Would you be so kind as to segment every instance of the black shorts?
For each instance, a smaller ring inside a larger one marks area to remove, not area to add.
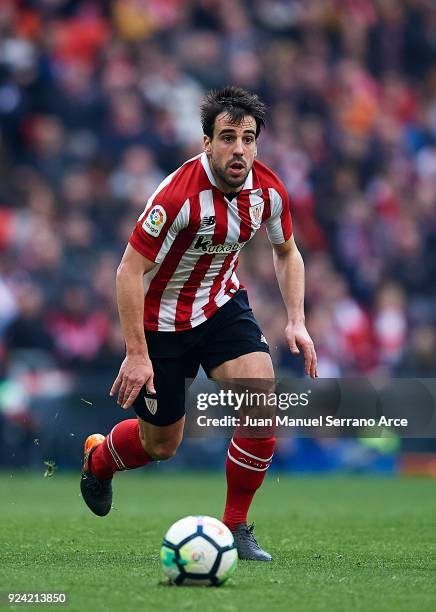
[[[177,422],[185,413],[185,381],[196,377],[200,364],[209,376],[212,369],[225,362],[253,352],[262,352],[269,353],[269,348],[250,307],[246,290],[239,290],[232,299],[223,306],[208,320],[192,329],[179,332],[145,332],[148,348],[154,371],[155,396],[147,393],[145,385],[140,391],[133,405],[136,414],[145,421],[158,426],[165,426]]]

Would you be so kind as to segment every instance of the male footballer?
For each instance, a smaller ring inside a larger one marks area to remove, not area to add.
[[[305,327],[304,308],[304,264],[294,241],[288,197],[283,184],[270,168],[257,161],[257,139],[265,121],[265,107],[258,97],[240,88],[231,86],[207,94],[201,106],[201,118],[204,135],[204,152],[188,161],[164,180],[150,198],[133,231],[117,272],[117,295],[119,314],[126,346],[126,355],[110,393],[118,395],[118,403],[126,410],[132,406],[138,418],[121,421],[106,437],[96,433],[87,438],[81,484],[83,498],[91,510],[100,517],[109,514],[112,502],[112,479],[115,473],[173,457],[182,439],[185,419],[185,379],[196,377],[200,364],[210,378],[217,379],[274,379],[274,373],[268,345],[251,310],[246,292],[235,275],[239,253],[264,222],[272,246],[275,271],[288,316],[285,337],[292,353],[304,351],[305,374],[317,377],[317,365],[314,345]],[[248,510],[273,458],[275,438],[245,438],[235,433],[230,443],[226,464],[227,492],[223,521],[233,532],[240,559],[271,561],[271,556],[259,546],[247,521]]]

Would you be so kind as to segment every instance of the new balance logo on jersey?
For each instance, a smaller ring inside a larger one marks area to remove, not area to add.
[[[211,240],[204,236],[199,236],[197,240],[193,246],[193,248],[197,250],[201,250],[206,253],[212,254],[223,253],[230,253],[239,251],[243,247],[245,243],[236,242],[229,244],[214,244]]]
[[[210,227],[211,226],[215,225],[216,221],[216,220],[215,216],[206,216],[208,217],[203,217],[201,220],[200,228]]]

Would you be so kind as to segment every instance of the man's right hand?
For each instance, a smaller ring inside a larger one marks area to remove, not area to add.
[[[111,389],[110,394],[112,397],[118,391],[118,403],[124,409],[130,408],[137,396],[141,388],[145,385],[149,393],[156,393],[153,380],[154,374],[151,361],[148,356],[142,355],[126,355],[126,356],[120,368],[119,373]]]

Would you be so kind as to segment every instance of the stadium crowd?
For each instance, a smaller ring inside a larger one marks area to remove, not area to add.
[[[117,372],[124,348],[117,317],[114,287],[115,271],[131,231],[148,198],[163,177],[202,149],[198,107],[204,91],[230,83],[256,91],[269,106],[269,123],[259,142],[259,158],[277,171],[290,194],[296,239],[306,260],[307,324],[317,346],[320,376],[350,376],[381,372],[397,375],[433,376],[436,368],[436,11],[432,0],[3,0],[0,4],[0,348],[3,363],[18,349],[42,349],[62,371]],[[274,361],[282,372],[299,369],[283,342],[285,315],[273,270],[270,246],[264,232],[244,249],[238,270],[272,350]]]

